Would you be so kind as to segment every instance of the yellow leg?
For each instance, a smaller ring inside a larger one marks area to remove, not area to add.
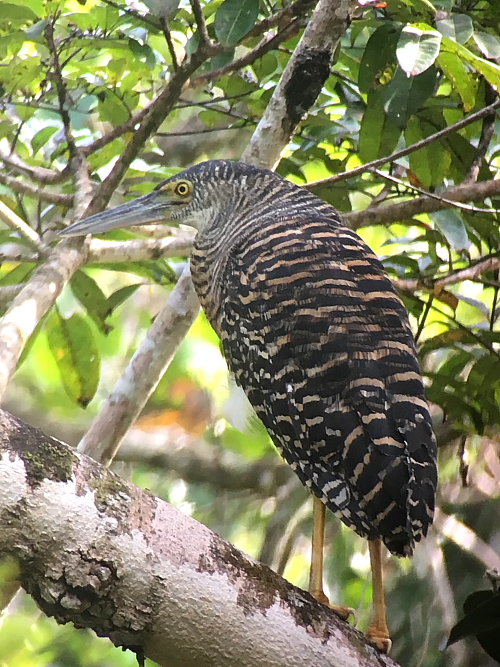
[[[391,644],[386,618],[386,611],[384,594],[383,579],[382,544],[380,539],[368,541],[369,547],[371,571],[372,575],[373,607],[372,621],[366,633],[369,640],[381,651],[386,653],[390,650]]]
[[[329,606],[338,615],[345,620],[355,611],[352,608],[334,605],[330,605],[328,598],[323,590],[323,564],[325,517],[326,507],[323,502],[313,495],[313,525],[312,542],[311,563],[309,585],[309,592],[320,602]]]

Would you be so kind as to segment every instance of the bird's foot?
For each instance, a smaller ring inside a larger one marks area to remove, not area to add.
[[[322,589],[317,590],[311,590],[310,592],[313,597],[323,604],[327,606],[337,615],[343,620],[346,621],[352,616],[355,622],[355,611],[353,608],[344,606],[334,605],[330,603],[328,598]]]
[[[381,652],[386,654],[390,651],[392,644],[387,627],[381,627],[377,624],[372,623],[366,632],[366,635],[369,641]]]

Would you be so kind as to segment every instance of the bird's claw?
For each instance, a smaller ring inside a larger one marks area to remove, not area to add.
[[[367,629],[366,635],[371,644],[372,644],[381,652],[386,654],[390,651],[392,644],[389,634],[387,630],[382,630],[375,627],[371,627]]]

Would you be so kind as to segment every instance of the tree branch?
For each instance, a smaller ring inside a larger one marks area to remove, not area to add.
[[[10,188],[15,192],[22,195],[27,195],[37,199],[58,205],[68,207],[72,207],[74,196],[69,194],[49,192],[39,187],[20,181],[13,177],[3,173],[0,173],[0,182]]]
[[[288,63],[256,130],[241,159],[254,165],[274,169],[280,159],[281,154],[295,131],[298,124],[314,103],[330,73],[330,66],[333,52],[346,29],[352,12],[357,5],[356,0],[320,0],[301,39]]]
[[[455,132],[489,115],[500,107],[500,99],[496,102],[437,132],[391,155],[378,159],[355,168],[315,182],[308,183],[306,187],[312,190],[319,187],[324,187],[349,178],[363,174],[369,170],[397,160]]]
[[[16,171],[28,176],[34,181],[43,185],[47,184],[57,184],[69,178],[69,168],[67,165],[61,172],[57,172],[41,167],[35,167],[25,164],[16,154],[9,154],[0,149],[0,159]]]
[[[204,85],[232,72],[239,70],[254,63],[257,60],[270,51],[276,49],[280,44],[289,39],[297,33],[303,25],[302,19],[296,19],[274,35],[265,36],[258,45],[239,58],[220,68],[192,78],[190,82],[190,87],[195,87]]]
[[[0,219],[12,230],[18,233],[32,249],[38,252],[44,253],[48,250],[37,233],[5,204],[0,200]]]
[[[80,239],[69,239],[60,243],[49,256],[44,264],[37,268],[29,280],[13,301],[9,309],[0,320],[0,398],[4,394],[9,380],[16,368],[19,359],[26,343],[41,319],[53,304],[58,296],[73,274],[86,260],[86,249],[85,242]]]
[[[200,308],[192,283],[188,267],[187,267],[131,360],[81,442],[78,449],[105,464],[109,464],[113,459],[123,437],[137,417],[166,370],[177,349],[198,313]]]
[[[88,627],[111,639],[116,646],[126,647],[167,667],[286,667],[303,664],[325,667],[397,667],[395,662],[373,649],[364,636],[306,593],[288,583],[266,566],[251,559],[198,522],[100,466],[87,457],[77,455],[67,446],[0,410],[0,509],[1,555],[17,559],[21,584],[31,594],[44,612],[61,623],[73,622],[76,627]]]
[[[452,207],[452,204],[442,200],[423,196],[399,203],[377,207],[369,207],[362,211],[346,213],[342,215],[343,219],[352,229],[379,224],[385,225],[410,219],[415,215],[432,212]],[[500,180],[490,180],[456,186],[443,191],[439,194],[446,199],[459,202],[480,201],[500,193]]]

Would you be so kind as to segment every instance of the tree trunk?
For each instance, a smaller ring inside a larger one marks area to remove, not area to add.
[[[298,665],[313,667],[343,667],[396,666],[390,658],[380,655],[361,634],[303,591],[288,583],[266,566],[245,555],[204,526],[62,443],[0,410],[0,555],[17,559],[20,583],[45,613],[62,623],[71,621],[78,627],[91,627],[99,636],[108,636],[116,646],[126,647],[167,667],[287,667]]]

